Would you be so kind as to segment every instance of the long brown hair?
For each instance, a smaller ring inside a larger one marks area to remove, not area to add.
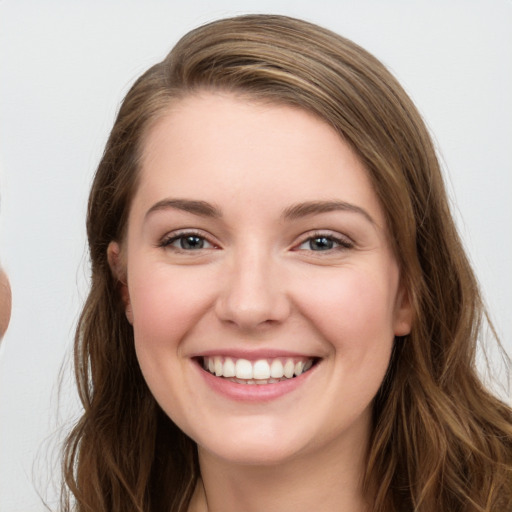
[[[366,167],[384,211],[403,280],[414,307],[415,316],[411,335],[396,339],[388,373],[374,402],[373,426],[365,478],[366,491],[375,497],[372,511],[463,512],[512,511],[512,410],[484,389],[476,370],[475,356],[484,310],[476,279],[467,260],[451,216],[436,153],[424,123],[408,96],[380,61],[349,40],[307,22],[280,16],[252,15],[218,21],[196,29],[181,39],[165,60],[151,68],[136,81],[123,102],[96,174],[89,199],[87,228],[92,270],[91,290],[78,323],[75,344],[75,372],[84,413],[66,441],[64,457],[63,509],[83,512],[140,511],[186,512],[199,472],[195,446],[159,408],[144,381],[135,356],[132,328],[126,319],[118,285],[107,263],[107,246],[112,241],[122,241],[132,197],[137,189],[139,164],[145,136],[157,117],[164,114],[172,101],[201,89],[230,91],[264,101],[297,106],[317,114],[351,144]]]

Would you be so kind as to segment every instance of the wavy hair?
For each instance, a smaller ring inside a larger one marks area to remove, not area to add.
[[[94,179],[88,206],[87,229],[92,271],[91,289],[76,329],[74,363],[83,414],[67,439],[63,459],[63,509],[81,512],[154,511],[186,512],[199,473],[196,446],[160,409],[145,383],[136,359],[132,328],[126,319],[119,288],[107,261],[107,244],[123,239],[132,198],[137,189],[139,165],[146,134],[157,118],[181,97],[203,90],[220,90],[271,103],[295,106],[314,113],[330,125],[353,147],[366,168],[386,216],[393,248],[414,308],[413,329],[408,336],[396,339],[388,373],[374,402],[372,428],[365,478],[365,490],[374,497],[372,511],[459,512],[512,511],[512,410],[485,389],[477,372],[475,360],[479,334],[486,317],[479,289],[452,219],[435,149],[421,116],[398,82],[376,58],[352,42],[316,25],[283,16],[251,15],[216,21],[186,34],[165,59],[145,72],[133,85],[122,104]]]

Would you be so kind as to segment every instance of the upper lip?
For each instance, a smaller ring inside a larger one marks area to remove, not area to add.
[[[250,361],[254,361],[262,359],[281,358],[319,358],[319,356],[301,352],[286,350],[274,349],[276,348],[266,349],[261,348],[259,349],[227,349],[212,349],[198,352],[191,355],[191,358],[220,356],[229,357],[236,359],[245,359]]]

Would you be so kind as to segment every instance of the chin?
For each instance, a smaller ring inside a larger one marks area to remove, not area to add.
[[[283,464],[299,457],[301,453],[307,452],[309,443],[300,432],[290,432],[289,427],[284,429],[274,426],[270,429],[260,425],[256,428],[238,428],[235,432],[226,430],[218,436],[213,436],[209,433],[204,434],[203,441],[198,439],[199,454],[203,450],[212,456],[231,464],[242,465],[259,465],[263,466]],[[301,428],[302,434],[306,433]]]
[[[298,456],[296,449],[273,445],[266,445],[259,440],[251,444],[244,443],[243,446],[238,445],[218,447],[198,447],[200,457],[202,449],[207,451],[211,457],[222,460],[230,465],[249,466],[276,466],[287,463]]]

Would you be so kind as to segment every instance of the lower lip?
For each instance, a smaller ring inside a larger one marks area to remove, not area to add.
[[[199,364],[196,365],[202,377],[210,388],[216,392],[232,400],[251,402],[261,402],[270,401],[276,399],[294,391],[304,383],[316,369],[316,365],[306,372],[299,376],[272,384],[240,384],[221,377],[217,377],[202,368]]]

